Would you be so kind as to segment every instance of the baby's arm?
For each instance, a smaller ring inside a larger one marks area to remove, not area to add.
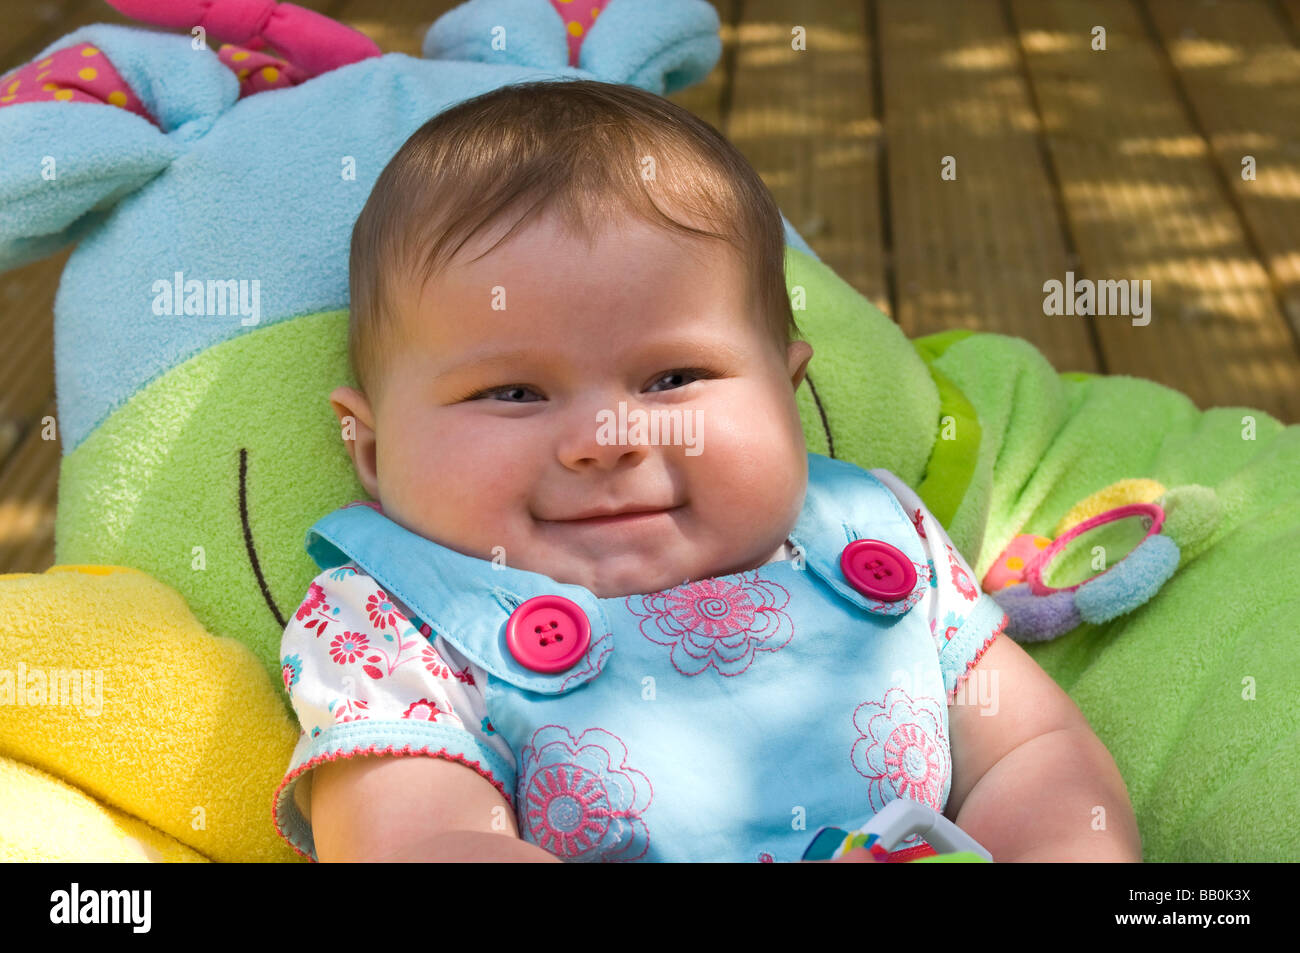
[[[966,675],[981,691],[958,685],[955,704],[948,705],[954,773],[945,815],[987,848],[996,862],[1120,861],[1142,862],[1141,844],[1135,817],[1124,782],[1111,756],[1071,698],[1010,637],[998,635]]]
[[[514,783],[514,755],[491,727],[482,693],[487,675],[410,613],[354,563],[320,572],[288,624],[281,642],[283,682],[303,732],[272,809],[277,828],[299,851],[318,860],[558,860],[519,836],[507,795]]]
[[[368,756],[335,761],[318,767],[312,783],[311,822],[320,861],[465,861],[560,862],[556,856],[518,837],[514,816],[504,797],[482,776],[455,761],[425,756]],[[361,810],[361,805],[383,805],[381,810]]]

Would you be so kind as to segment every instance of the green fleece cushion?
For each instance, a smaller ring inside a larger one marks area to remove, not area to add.
[[[932,362],[973,404],[984,430],[975,461],[946,464],[974,471],[953,523],[982,528],[980,542],[965,551],[980,579],[1016,533],[1050,534],[1071,506],[1119,479],[1145,477],[1172,487],[1195,483],[1215,490],[1222,515],[1212,534],[1187,553],[1176,574],[1149,603],[1105,625],[1084,625],[1057,639],[1024,648],[1072,696],[1115,759],[1134,803],[1147,861],[1283,861],[1300,856],[1295,790],[1300,783],[1300,668],[1295,638],[1300,594],[1300,426],[1285,426],[1267,414],[1246,408],[1199,410],[1181,394],[1153,382],[1128,377],[1054,373],[1047,361],[1025,341],[1000,335],[974,333],[952,342]]]

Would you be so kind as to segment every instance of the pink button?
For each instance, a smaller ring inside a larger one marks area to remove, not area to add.
[[[556,595],[542,595],[527,600],[514,610],[507,622],[506,633],[507,646],[515,660],[528,669],[543,673],[557,673],[571,668],[586,652],[590,643],[590,625],[586,615],[577,604],[565,597]]]
[[[849,543],[842,552],[840,563],[842,571],[848,581],[856,590],[873,599],[885,602],[893,602],[904,598],[913,591],[918,576],[910,559],[896,547],[879,540],[862,539]]]

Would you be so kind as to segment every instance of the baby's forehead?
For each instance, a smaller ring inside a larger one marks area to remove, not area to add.
[[[612,315],[624,313],[614,306],[629,302],[643,321],[637,328],[640,337],[650,340],[660,331],[654,303],[662,298],[667,304],[662,316],[679,336],[684,327],[671,316],[704,313],[723,320],[708,321],[716,335],[719,323],[731,324],[733,333],[744,336],[751,328],[767,333],[759,285],[738,250],[727,241],[684,234],[664,225],[645,222],[629,211],[592,233],[576,233],[572,224],[547,211],[523,221],[508,215],[458,241],[459,246],[425,275],[407,272],[403,284],[403,339],[434,340],[467,348],[496,339],[505,325],[516,342],[540,336],[584,335],[583,327],[556,325],[554,318],[563,315],[567,299],[597,312],[608,304]],[[651,269],[650,289],[631,292],[638,263],[653,257],[664,264],[659,270]],[[529,323],[509,319],[514,313],[546,316],[546,329],[535,336]],[[587,253],[603,241],[608,241],[608,255]],[[690,279],[674,283],[673,277],[688,272]],[[628,263],[629,272],[619,272],[618,263]],[[581,287],[570,288],[568,278]]]

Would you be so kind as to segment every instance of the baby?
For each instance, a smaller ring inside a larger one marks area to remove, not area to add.
[[[1006,620],[916,494],[886,469],[868,470],[807,451],[795,400],[813,352],[797,335],[784,278],[785,223],[759,176],[719,133],[681,108],[632,86],[549,80],[502,88],[445,110],[414,133],[381,174],[352,232],[349,352],[358,387],[338,387],[330,397],[358,477],[370,497],[327,514],[308,534],[308,550],[321,570],[282,637],[284,682],[304,731],[274,803],[277,828],[303,855],[320,860],[799,860],[820,826],[856,829],[896,797],[940,810],[1002,861],[1141,860],[1136,824],[1118,768],[1070,698],[1008,637],[999,637]],[[901,861],[935,852],[915,834],[887,858]],[[610,422],[658,421],[647,431]],[[843,860],[874,860],[860,847]]]

